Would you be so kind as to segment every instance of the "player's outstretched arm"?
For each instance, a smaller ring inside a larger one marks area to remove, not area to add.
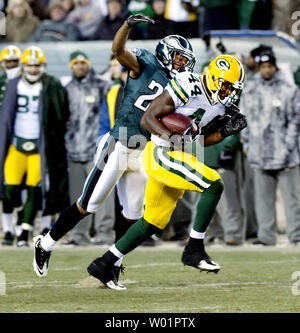
[[[112,51],[121,65],[128,68],[130,71],[129,73],[132,78],[140,76],[140,66],[138,61],[135,55],[131,51],[126,48],[126,43],[128,39],[131,27],[139,23],[143,22],[150,23],[154,23],[154,21],[143,15],[137,14],[138,15],[133,15],[128,18],[119,29],[116,34],[113,41],[112,47]]]
[[[151,133],[165,138],[169,138],[172,133],[171,131],[167,129],[159,119],[168,114],[172,113],[175,109],[173,100],[167,91],[165,91],[153,100],[147,110],[144,114],[141,120],[141,126]]]

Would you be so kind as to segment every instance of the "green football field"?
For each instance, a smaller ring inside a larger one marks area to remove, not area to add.
[[[152,248],[140,248],[128,255],[123,262],[126,267],[125,273],[120,279],[128,288],[124,291],[114,291],[106,289],[95,279],[86,273],[86,268],[91,261],[104,252],[107,248],[85,247],[70,249],[56,248],[51,258],[49,272],[47,278],[40,278],[35,275],[32,266],[33,249],[0,248],[0,313],[163,313],[300,313],[300,250],[294,247],[253,249],[249,247],[231,248],[223,246],[216,248],[207,247],[207,251],[221,266],[221,270],[218,274],[201,272],[191,267],[183,266],[180,261],[182,247],[175,246],[160,246]]]

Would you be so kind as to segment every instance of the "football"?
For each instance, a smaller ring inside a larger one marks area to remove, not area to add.
[[[188,117],[182,114],[174,113],[172,113],[165,116],[160,119],[161,121],[164,125],[166,127],[171,131],[175,132],[179,134],[183,133],[192,122],[192,120]]]

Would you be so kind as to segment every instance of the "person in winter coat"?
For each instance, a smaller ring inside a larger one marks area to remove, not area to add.
[[[65,136],[65,140],[69,170],[69,191],[71,200],[76,200],[81,193],[85,180],[93,168],[94,164],[94,158],[96,151],[96,146],[99,130],[107,128],[102,134],[106,134],[109,130],[110,121],[106,118],[106,124],[101,122],[103,115],[103,103],[112,84],[112,82],[101,78],[96,74],[86,53],[80,50],[70,53],[70,60],[69,64],[72,71],[72,79],[66,86],[68,96],[70,112],[70,117],[67,123],[67,131]],[[114,210],[114,192],[101,204],[101,209],[95,214],[88,216],[84,219],[70,232],[68,241],[65,245],[71,246],[82,245],[87,245],[91,242],[90,231],[93,222],[94,234],[93,241],[99,245],[108,244],[112,244],[114,239],[114,221],[115,217]]]
[[[277,66],[275,54],[269,51],[260,54],[259,63],[259,71],[253,79],[247,85],[241,100],[240,109],[248,118],[248,126],[242,133],[243,143],[247,158],[254,171],[255,204],[258,226],[258,239],[253,243],[260,245],[276,245],[276,238],[276,187],[280,183],[286,212],[287,234],[289,241],[293,244],[300,244],[300,182],[299,169],[300,159],[297,143],[299,134],[300,116],[300,93],[297,87],[287,82]]]
[[[52,41],[56,42],[61,41],[77,41],[81,39],[81,35],[80,31],[77,26],[67,21],[67,12],[65,8],[60,0],[52,0],[49,5],[49,13],[50,19],[43,21],[35,32],[32,36],[30,40],[35,42],[44,41]]]
[[[40,21],[38,17],[34,16],[32,10],[26,0],[10,0],[6,9],[7,13],[6,22],[6,35],[4,41],[17,43],[21,42],[28,42],[32,35],[36,30],[40,24]]]

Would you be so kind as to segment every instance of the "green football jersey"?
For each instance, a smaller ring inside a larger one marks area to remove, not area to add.
[[[130,148],[138,148],[144,146],[147,141],[150,140],[151,134],[140,126],[140,120],[154,98],[161,94],[168,82],[169,78],[167,73],[161,65],[154,54],[144,49],[135,49],[133,51],[139,62],[141,70],[141,74],[138,78],[134,79],[128,76],[124,92],[124,96],[120,106],[115,124],[110,133],[116,140],[119,140]],[[144,137],[142,141],[139,139],[141,135]]]

